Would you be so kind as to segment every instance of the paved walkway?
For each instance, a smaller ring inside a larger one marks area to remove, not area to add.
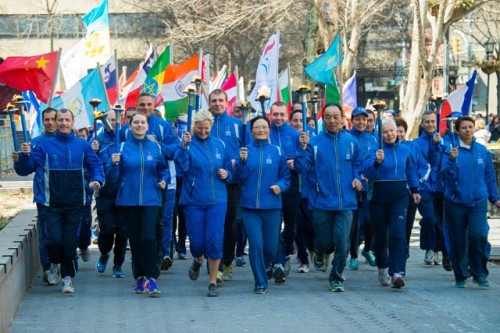
[[[453,275],[438,266],[427,267],[422,264],[423,252],[417,249],[418,225],[413,236],[411,255],[407,267],[407,287],[399,291],[378,284],[376,269],[363,263],[358,271],[346,271],[346,293],[333,293],[329,291],[327,274],[311,270],[308,274],[291,273],[285,285],[275,285],[272,281],[266,295],[253,295],[253,278],[249,267],[234,267],[234,280],[220,285],[220,298],[206,298],[208,279],[204,267],[199,280],[195,282],[189,280],[187,272],[191,260],[175,260],[173,267],[159,278],[158,283],[162,291],[161,297],[154,299],[144,295],[132,294],[133,284],[130,271],[130,257],[128,252],[125,267],[126,279],[112,279],[110,267],[104,274],[98,274],[94,268],[98,255],[97,249],[93,248],[90,262],[80,264],[80,269],[74,283],[76,292],[73,296],[62,295],[60,286],[49,287],[43,284],[40,276],[34,280],[31,290],[23,303],[9,332],[141,332],[301,332],[305,331],[320,332],[498,332],[500,325],[500,265],[489,264],[491,288],[483,291],[470,283],[467,289],[454,289]],[[492,228],[496,238],[500,239],[500,228]]]

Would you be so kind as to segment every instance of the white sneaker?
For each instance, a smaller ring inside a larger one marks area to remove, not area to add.
[[[433,264],[436,265],[441,265],[441,261],[439,252],[433,252]]]
[[[57,285],[60,281],[61,280],[60,273],[60,265],[58,264],[51,264],[51,269],[50,267],[49,273],[47,277],[47,283],[50,285]]]
[[[405,282],[402,275],[397,273],[395,273],[392,278],[392,288],[394,288],[399,289],[405,286]]]
[[[389,286],[391,283],[391,279],[389,275],[388,274],[388,268],[379,268],[378,271],[378,277],[379,281],[382,286]]]
[[[433,265],[434,263],[434,252],[431,250],[427,250],[425,254],[424,261],[425,264],[428,265]]]
[[[297,270],[298,273],[307,273],[309,272],[309,268],[308,265],[304,264],[300,264]]]
[[[70,293],[74,293],[74,288],[72,285],[72,280],[70,276],[66,276],[61,280],[62,282],[62,293],[66,294]]]

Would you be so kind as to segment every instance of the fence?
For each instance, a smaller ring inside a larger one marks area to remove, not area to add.
[[[12,170],[13,166],[13,163],[11,158],[11,154],[13,150],[13,145],[12,132],[10,126],[0,126],[0,175],[5,173],[8,170]]]

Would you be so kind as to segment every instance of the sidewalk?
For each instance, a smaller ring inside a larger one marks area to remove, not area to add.
[[[310,273],[300,274],[295,272],[297,265],[292,258],[292,271],[284,285],[276,285],[271,280],[267,295],[253,295],[253,279],[250,267],[233,267],[234,279],[219,286],[220,298],[206,298],[208,280],[204,265],[199,280],[194,282],[188,279],[188,270],[191,260],[175,260],[172,268],[157,280],[162,293],[159,298],[154,299],[144,295],[134,295],[130,266],[130,252],[126,253],[125,279],[113,279],[110,266],[104,274],[98,274],[94,267],[99,253],[95,247],[91,250],[91,260],[86,263],[80,262],[80,269],[74,281],[75,294],[71,296],[61,294],[60,286],[48,287],[42,282],[41,275],[34,279],[31,290],[23,303],[9,332],[137,332],[301,332],[305,331],[318,332],[496,332],[500,326],[500,265],[489,264],[491,288],[482,291],[470,282],[468,289],[455,289],[452,273],[444,271],[441,266],[426,266],[422,264],[424,253],[418,249],[418,222],[412,240],[411,256],[407,264],[407,285],[402,291],[380,286],[377,279],[377,270],[362,262],[358,271],[346,270],[346,293],[333,293],[329,291],[327,273],[317,272],[312,267]],[[492,228],[492,239],[500,240],[500,228]],[[499,241],[494,246],[500,246]]]

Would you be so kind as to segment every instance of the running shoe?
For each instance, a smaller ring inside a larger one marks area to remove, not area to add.
[[[58,264],[51,264],[51,267],[48,274],[47,279],[49,285],[57,285],[60,281],[61,280],[60,273],[60,265]]]
[[[267,290],[264,286],[256,286],[254,289],[254,293],[257,294],[266,294]]]
[[[48,277],[50,274],[50,270],[47,270],[43,272],[43,277],[42,275],[43,282],[48,284],[49,283],[48,281]]]
[[[315,268],[317,271],[326,272],[326,266],[324,262],[324,257],[316,253],[314,257],[313,263]]]
[[[485,278],[473,278],[473,283],[477,285],[478,287],[483,288],[489,288],[490,286],[489,281]]]
[[[428,265],[433,265],[434,263],[434,252],[431,250],[427,250],[425,254],[424,261],[425,264]]]
[[[177,258],[180,260],[187,260],[187,255],[184,253],[178,253]]]
[[[230,264],[229,266],[223,265],[223,269],[222,276],[223,281],[228,281],[232,280],[232,267]]]
[[[351,258],[349,262],[349,269],[352,270],[358,270],[359,268],[359,263],[357,258]]]
[[[167,270],[172,266],[173,262],[172,258],[169,256],[164,256],[161,262],[160,267],[161,270]]]
[[[136,285],[134,289],[134,292],[137,294],[143,294],[145,291],[145,287],[147,282],[145,278],[143,277],[139,277],[136,281]]]
[[[405,282],[402,275],[397,273],[395,273],[392,278],[392,288],[399,289],[400,289],[405,286]]]
[[[210,297],[215,297],[219,296],[219,293],[216,285],[212,283],[210,283],[208,287],[208,291],[207,296]]]
[[[298,273],[308,273],[309,271],[309,266],[305,264],[300,264],[297,270]]]
[[[149,295],[153,297],[158,295],[161,294],[161,291],[160,291],[154,278],[150,278],[145,282],[145,286],[144,288],[149,294]]]
[[[442,265],[443,269],[447,271],[451,271],[453,270],[451,261],[449,257],[443,255],[442,260]]]
[[[338,280],[334,280],[330,282],[330,287],[332,292],[344,292],[345,290],[343,284],[343,282]]]
[[[82,250],[80,250],[80,256],[84,262],[88,262],[90,258],[90,251],[87,246],[87,248],[86,248]]]
[[[198,279],[199,277],[200,269],[202,264],[196,261],[198,260],[194,259],[189,269],[189,278],[194,281]]]
[[[273,277],[273,267],[271,264],[266,270],[267,279],[269,280],[270,279]]]
[[[121,266],[113,266],[113,270],[112,277],[117,278],[124,278],[125,276],[124,272],[122,270]]]
[[[239,267],[245,267],[247,265],[245,259],[242,257],[236,257],[235,260],[236,266]]]
[[[388,274],[388,268],[379,268],[378,271],[378,279],[381,285],[384,286],[389,286],[391,283],[391,279],[389,275]]]
[[[223,272],[218,270],[217,273],[217,280],[216,280],[218,284],[220,284],[224,282],[223,273]],[[209,272],[208,273],[209,275]]]
[[[460,289],[467,288],[467,284],[466,280],[462,280],[464,281],[456,281],[455,283],[455,287],[458,288],[462,288]]]
[[[101,254],[96,264],[96,270],[100,273],[104,273],[106,269],[108,260],[109,260],[109,255],[107,255]]]
[[[434,265],[441,265],[441,261],[439,252],[434,251],[434,255],[433,260]]]
[[[70,294],[74,293],[74,288],[72,285],[72,280],[70,276],[67,276],[62,279],[61,278],[62,286],[62,293],[65,294]]]
[[[275,279],[275,283],[284,283],[285,281],[286,274],[284,268],[282,264],[276,264],[274,265],[273,278]]]
[[[366,253],[363,249],[363,251],[361,251],[361,255],[365,258],[368,264],[373,267],[376,267],[376,262],[375,257],[372,251],[367,251]]]
[[[288,276],[291,270],[290,256],[286,256],[284,267],[285,277]]]

